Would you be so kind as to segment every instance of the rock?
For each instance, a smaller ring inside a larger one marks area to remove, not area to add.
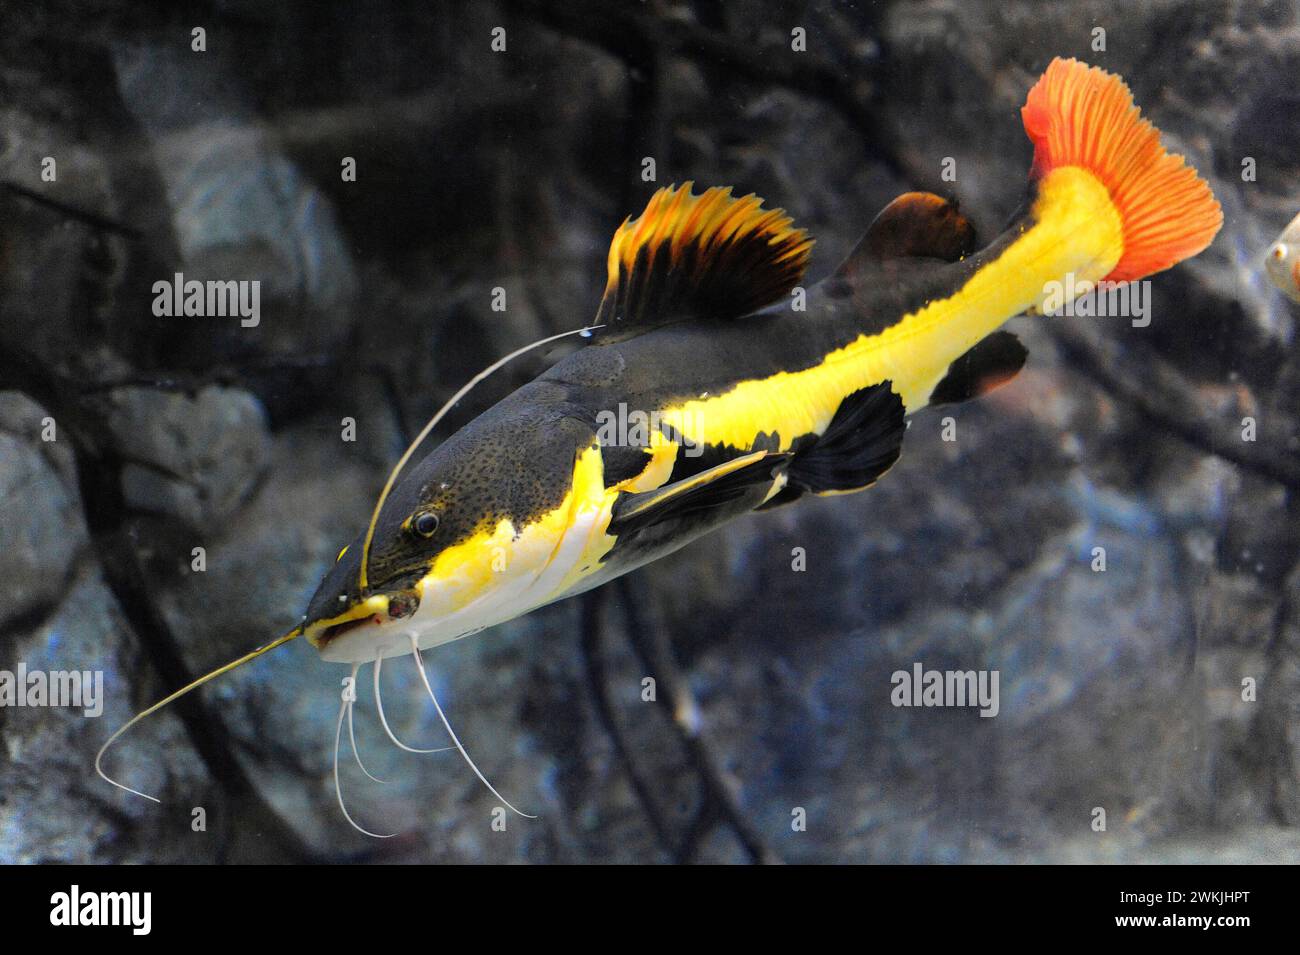
[[[140,510],[165,512],[195,527],[213,527],[231,516],[250,492],[267,465],[270,442],[265,414],[256,398],[241,390],[208,386],[192,396],[140,387],[119,388],[112,393],[109,422],[125,462],[123,485],[128,504]]]
[[[132,715],[139,701],[135,688],[155,692],[137,648],[112,607],[113,599],[95,571],[89,569],[70,585],[58,608],[30,632],[7,635],[0,668],[13,672],[21,661],[31,671],[81,671],[93,674],[103,712],[88,717],[86,708],[48,706],[0,709],[4,746],[0,753],[0,770],[6,782],[0,794],[0,859],[1,863],[211,862],[220,857],[224,840],[219,834],[197,833],[190,828],[190,807],[213,804],[214,788],[174,713],[162,712],[149,719],[145,732],[127,734],[105,759],[105,769],[123,783],[163,798],[163,807],[112,788],[94,773],[94,756],[107,737]]]
[[[154,159],[166,190],[186,280],[258,283],[260,313],[247,319],[227,317],[169,317],[168,323],[189,325],[176,336],[189,338],[190,348],[217,348],[237,354],[268,353],[298,357],[309,351],[323,352],[338,344],[349,326],[356,285],[351,258],[329,200],[286,159],[254,120],[255,114],[223,48],[198,57],[179,44],[161,43],[119,44],[113,52],[123,99],[152,140]],[[205,121],[196,125],[192,99],[205,99]],[[155,280],[174,282],[173,274],[159,274]]]
[[[38,406],[11,393],[0,394],[0,509],[6,517],[0,523],[0,627],[7,627],[33,616],[48,613],[64,593],[76,563],[84,558],[87,536],[74,481],[55,456],[59,441],[49,444],[42,444],[37,437],[46,415]]]

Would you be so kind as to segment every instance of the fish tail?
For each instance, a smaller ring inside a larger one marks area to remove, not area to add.
[[[876,336],[867,350],[878,376],[893,379],[910,413],[931,402],[961,400],[1015,374],[1025,357],[1020,346],[974,349],[1014,315],[1053,311],[1104,281],[1125,284],[1167,268],[1207,248],[1222,224],[1222,212],[1207,183],[1182,158],[1163,149],[1157,129],[1142,116],[1122,78],[1076,61],[1057,58],[1032,88],[1022,112],[1026,132],[1035,146],[1028,211],[989,246],[942,268],[953,284],[951,293],[928,300],[927,304]],[[912,200],[906,205],[910,230],[934,246],[933,231],[956,230],[962,220]]]
[[[1090,279],[1122,283],[1144,278],[1198,254],[1210,244],[1222,223],[1222,211],[1209,186],[1179,155],[1168,153],[1161,145],[1159,132],[1141,113],[1122,78],[1073,59],[1055,59],[1030,91],[1021,113],[1025,129],[1035,148],[1030,176],[1036,187],[1035,216],[1040,223],[1057,219],[1064,228],[1074,224],[1083,215],[1102,219],[1110,227],[1087,233],[1093,247],[1079,250],[1093,255],[1089,265]]]

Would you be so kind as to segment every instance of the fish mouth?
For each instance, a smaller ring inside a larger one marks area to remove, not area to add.
[[[346,633],[371,623],[378,624],[382,622],[382,618],[377,615],[367,618],[363,618],[332,625],[328,627],[318,635],[319,645],[324,646]]]
[[[397,591],[391,594],[375,594],[355,605],[339,616],[320,621],[308,626],[306,631],[309,642],[320,651],[346,634],[368,626],[379,626],[411,616],[419,608],[423,588]]]
[[[385,594],[375,594],[356,604],[338,616],[309,624],[306,629],[306,636],[310,644],[320,650],[348,633],[366,626],[376,626],[386,622],[389,599]]]

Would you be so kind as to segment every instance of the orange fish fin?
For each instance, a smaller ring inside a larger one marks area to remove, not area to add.
[[[1167,268],[1204,250],[1222,225],[1222,212],[1207,183],[1178,155],[1170,154],[1161,146],[1159,131],[1142,117],[1125,82],[1117,76],[1073,59],[1055,58],[1029,93],[1022,111],[1023,124],[1035,148],[1031,178],[1037,180],[1058,168],[1069,166],[1085,168],[1106,186],[1122,220],[1124,251],[1117,265],[1105,278],[1114,282],[1132,281]]]
[[[758,196],[732,197],[730,188],[710,188],[697,197],[689,183],[657,190],[638,219],[625,221],[613,236],[608,257],[608,281],[596,320],[616,336],[622,328],[634,334],[652,327],[687,318],[728,319],[746,315],[783,297],[802,280],[813,241],[804,230],[796,228],[782,209],[764,209]]]

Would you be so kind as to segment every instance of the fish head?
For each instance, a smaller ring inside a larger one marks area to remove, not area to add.
[[[1270,279],[1277,288],[1294,301],[1300,302],[1300,230],[1294,222],[1283,235],[1270,246],[1265,256],[1265,268]]]
[[[517,616],[553,599],[585,545],[589,529],[606,496],[593,431],[582,419],[534,406],[477,419],[403,474],[385,500],[372,529],[364,529],[343,549],[309,603],[303,632],[325,659],[340,662],[362,662],[411,652],[413,640],[421,648],[442,644]]]
[[[1270,246],[1266,254],[1266,267],[1272,279],[1280,285],[1292,281],[1291,276],[1290,262],[1293,257],[1293,251],[1286,241],[1279,239]]]

